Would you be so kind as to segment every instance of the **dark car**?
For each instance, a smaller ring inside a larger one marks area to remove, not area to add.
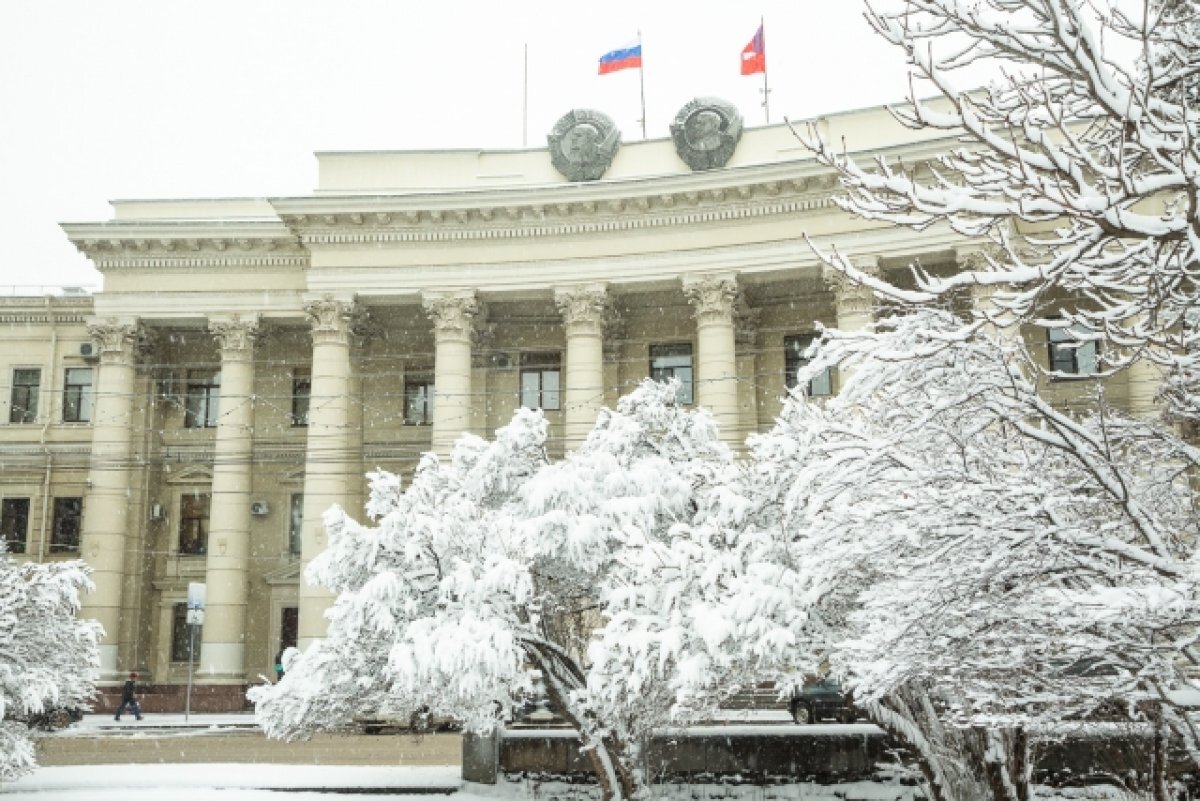
[[[789,710],[795,723],[802,724],[829,721],[852,723],[857,719],[858,713],[837,682],[831,679],[822,679],[805,685],[793,694],[789,702]]]

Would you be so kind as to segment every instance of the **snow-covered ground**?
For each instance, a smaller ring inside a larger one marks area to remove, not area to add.
[[[462,783],[458,766],[428,767],[373,767],[221,764],[157,765],[76,766],[44,768],[18,782],[0,786],[0,797],[7,801],[183,801],[279,801],[286,799],[323,799],[327,801],[376,801],[381,793],[430,801],[449,795],[455,801],[598,801],[596,787],[579,784],[511,782],[495,786]],[[835,785],[804,783],[768,787],[716,785],[670,785],[654,787],[654,796],[663,801],[844,801],[915,801],[912,788],[890,784],[857,782]],[[1127,798],[1109,787],[1040,792],[1037,797],[1046,801],[1117,800]]]
[[[56,737],[119,735],[129,735],[144,731],[153,731],[157,737],[164,735],[163,729],[169,729],[182,734],[201,734],[212,731],[227,731],[231,729],[257,729],[253,712],[240,713],[208,713],[185,715],[181,713],[145,713],[141,722],[128,713],[118,722],[111,715],[89,714],[67,728],[45,735]]]

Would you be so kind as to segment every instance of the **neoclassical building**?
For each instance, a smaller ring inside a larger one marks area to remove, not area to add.
[[[150,685],[149,708],[179,708],[190,661],[199,691],[193,708],[241,708],[245,684],[269,675],[280,647],[320,638],[329,595],[304,583],[301,570],[326,544],[321,513],[335,503],[361,513],[366,472],[377,467],[409,474],[424,451],[445,454],[463,431],[487,435],[522,405],[546,409],[555,455],[579,444],[599,409],[645,378],[679,377],[683,400],[710,408],[731,445],[770,426],[818,323],[853,329],[875,313],[870,294],[825,272],[803,237],[837,246],[865,267],[902,278],[914,257],[931,270],[954,270],[973,250],[949,230],[915,232],[852,218],[833,205],[837,184],[783,125],[736,131],[727,112],[700,103],[672,138],[628,143],[605,154],[613,138],[596,116],[578,114],[550,138],[550,147],[524,150],[318,153],[319,181],[313,193],[295,198],[115,201],[112,220],[62,226],[105,277],[101,292],[0,300],[0,533],[19,559],[85,559],[97,586],[83,612],[104,624],[102,663],[106,683],[136,669]],[[881,108],[821,118],[817,125],[857,153],[882,153],[919,164],[953,143],[904,130]],[[1082,380],[1046,383],[1056,402],[1077,403],[1094,389],[1095,347],[1048,341],[1044,331],[1027,330],[1034,352]],[[1110,379],[1106,397],[1139,413],[1153,413],[1154,377],[1144,371]],[[192,652],[184,602],[190,582],[207,584],[206,620]],[[836,374],[812,383],[816,397],[836,389]],[[601,170],[600,178],[571,172],[580,165]]]

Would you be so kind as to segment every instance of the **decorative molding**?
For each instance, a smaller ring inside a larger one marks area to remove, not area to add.
[[[125,365],[132,366],[153,348],[153,334],[136,321],[124,321],[111,317],[101,321],[94,321],[87,324],[88,335],[97,343],[102,365]]]
[[[732,155],[742,134],[743,120],[736,107],[727,101],[711,97],[704,97],[691,100],[679,110],[670,126],[670,130],[677,154],[693,170],[700,171],[724,167]],[[719,201],[723,199],[725,190],[709,190],[721,193],[712,198]]]
[[[842,272],[826,267],[822,272],[822,278],[829,290],[834,293],[836,313],[839,319],[847,315],[860,315],[873,313],[875,301],[874,292],[866,286],[852,279]],[[873,259],[855,264],[861,272],[872,275],[879,275],[878,259]]]
[[[358,309],[353,301],[335,299],[332,295],[326,294],[322,298],[306,302],[303,309],[311,324],[311,331],[314,344],[348,344],[352,335],[358,314]]]
[[[594,331],[602,334],[606,326],[612,323],[615,313],[605,284],[555,288],[554,301],[571,336],[572,329]]]
[[[590,109],[573,109],[558,120],[547,137],[548,147],[553,167],[570,181],[589,181],[601,178],[611,164],[621,143],[621,133],[611,118],[601,112]]]
[[[474,320],[481,311],[481,306],[473,290],[461,293],[449,294],[428,293],[422,299],[424,309],[433,323],[435,340],[452,339],[461,339],[469,341],[475,337]]]
[[[743,294],[739,299],[734,308],[735,340],[736,344],[753,352],[757,347],[762,313],[760,308],[750,306]]]
[[[209,330],[217,341],[223,361],[252,361],[255,343],[260,334],[259,321],[257,315],[247,319],[242,319],[239,314],[227,319],[214,319],[209,322]]]
[[[683,292],[688,301],[693,307],[698,325],[712,325],[716,324],[732,326],[734,322],[734,312],[739,296],[739,292],[736,277],[730,276],[688,276],[681,279]]]

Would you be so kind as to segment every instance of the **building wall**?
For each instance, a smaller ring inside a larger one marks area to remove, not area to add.
[[[188,662],[172,658],[172,621],[190,582],[209,581],[211,614],[237,624],[236,642],[206,644],[197,679],[213,706],[239,706],[245,684],[272,674],[286,610],[297,608],[300,643],[320,635],[325,597],[304,586],[300,572],[324,544],[320,514],[329,500],[360,514],[366,493],[365,471],[381,468],[409,475],[424,451],[443,450],[460,431],[486,435],[507,422],[518,405],[522,354],[560,353],[563,408],[549,411],[551,455],[560,456],[581,436],[570,424],[577,408],[592,416],[648,376],[653,345],[690,343],[694,368],[732,363],[734,375],[696,384],[697,403],[715,397],[731,444],[770,427],[784,393],[784,339],[826,325],[861,326],[869,313],[850,288],[831,282],[803,237],[838,246],[865,265],[900,281],[910,259],[952,271],[969,250],[950,230],[904,231],[851,218],[833,205],[836,182],[780,127],[747,131],[729,168],[691,174],[663,140],[625,145],[605,180],[573,185],[548,170],[545,150],[478,154],[322,154],[321,189],[310,196],[257,200],[119,202],[114,220],[64,227],[105,276],[105,290],[91,297],[0,298],[0,496],[31,499],[25,559],[81,558],[105,566],[86,612],[110,618],[103,677],[110,684],[133,668],[159,686],[185,682]],[[62,422],[63,376],[70,367],[92,367],[96,378],[133,368],[130,396],[104,399],[115,420]],[[878,113],[858,112],[820,123],[905,158],[925,158],[946,143],[907,140]],[[180,522],[191,497],[207,494],[227,529],[205,554],[180,554]],[[471,377],[465,408],[448,416],[456,398],[437,398],[431,421],[405,422],[405,382],[432,377],[438,392],[455,375]],[[185,426],[189,373],[220,370],[223,402],[211,428]],[[51,554],[47,540],[54,499],[83,497],[84,530],[78,551]],[[8,423],[14,369],[39,367],[43,394],[33,423]],[[126,528],[107,533],[95,510],[117,508],[93,491],[121,470]],[[1152,414],[1151,394],[1124,373],[1107,382],[1107,400]],[[1046,393],[1057,403],[1079,406],[1093,401],[1095,380],[1047,382]],[[298,369],[312,377],[309,426],[293,422],[293,388]],[[595,386],[565,386],[568,348],[595,371]],[[299,553],[289,546],[292,495],[305,494]],[[253,380],[238,398],[238,353],[249,353]],[[1033,354],[1046,360],[1045,331],[1025,330]],[[94,332],[103,359],[86,361],[79,352]],[[240,351],[228,327],[246,332],[250,350]],[[105,327],[126,332],[120,342],[100,336]],[[249,464],[247,478],[230,477],[233,464]],[[100,548],[122,549],[115,569]],[[245,403],[252,409],[246,425],[233,422]]]

